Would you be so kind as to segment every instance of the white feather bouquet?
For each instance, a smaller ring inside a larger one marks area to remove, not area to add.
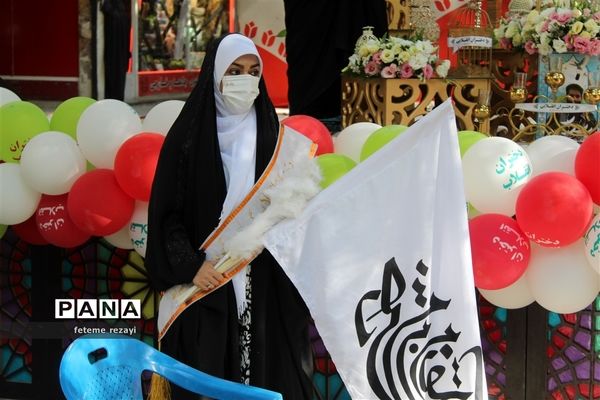
[[[220,260],[215,267],[219,272],[226,272],[242,260],[252,259],[263,250],[262,239],[265,233],[277,223],[288,218],[296,218],[304,208],[307,202],[320,191],[321,171],[313,158],[305,158],[294,165],[286,174],[284,179],[264,192],[265,200],[270,203],[263,212],[255,217],[249,225],[240,231],[225,243],[226,254]]]

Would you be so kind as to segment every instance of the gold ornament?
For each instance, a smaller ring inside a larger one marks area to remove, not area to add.
[[[482,4],[483,0],[470,0],[466,7],[461,8],[454,19],[449,25],[449,40],[454,51],[457,56],[457,63],[456,67],[450,70],[449,76],[453,77],[470,78],[480,77],[481,78],[487,78],[491,77],[492,44],[492,27],[489,16],[485,11]]]
[[[413,0],[411,3],[411,8],[410,23],[412,28],[423,35],[423,38],[435,42],[439,39],[440,31],[438,23],[436,22],[431,9],[432,4],[431,0]]]
[[[533,2],[530,0],[511,0],[509,4],[508,9],[510,15],[523,15],[528,13],[532,10],[533,6]]]

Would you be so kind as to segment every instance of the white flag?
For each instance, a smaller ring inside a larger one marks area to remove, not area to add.
[[[466,210],[454,113],[450,102],[445,102],[313,199],[298,219],[282,222],[266,234],[265,244],[284,269],[308,305],[319,332],[349,392],[353,399],[487,399],[486,387],[471,264]]]

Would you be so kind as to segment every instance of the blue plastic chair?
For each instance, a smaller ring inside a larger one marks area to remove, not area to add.
[[[190,367],[160,352],[139,340],[120,335],[108,336],[88,336],[77,338],[66,350],[61,361],[59,373],[62,390],[68,400],[143,400],[141,377],[142,371],[147,370],[158,374],[181,387],[189,391],[216,399],[235,400],[282,400],[282,395],[275,392],[214,377]]]

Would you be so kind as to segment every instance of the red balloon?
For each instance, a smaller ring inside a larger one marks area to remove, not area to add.
[[[46,245],[49,243],[42,235],[38,229],[36,222],[35,214],[29,218],[25,221],[18,224],[12,226],[13,231],[24,241],[31,244],[36,245]]]
[[[595,132],[595,133],[586,138],[578,149],[575,160],[575,175],[589,191],[594,203],[600,204],[600,132]]]
[[[130,219],[133,213],[135,200],[124,192],[119,185],[112,170],[106,169],[96,169],[86,173],[78,178],[73,185],[68,195],[67,210],[75,225],[83,231],[96,236],[107,236],[120,230]]]
[[[294,115],[286,118],[281,121],[282,124],[291,128],[297,131],[310,139],[318,145],[316,153],[317,156],[322,154],[333,153],[334,148],[333,145],[333,140],[330,132],[324,124],[317,119],[306,115]]]
[[[90,238],[90,234],[87,233],[78,228],[72,220],[67,210],[68,194],[56,195],[58,196],[43,195],[38,206],[35,216],[37,227],[44,239],[55,246],[67,248],[74,247],[82,244]]]
[[[472,259],[475,286],[481,289],[494,290],[505,288],[518,280],[522,275],[529,264],[530,254],[530,242],[513,219],[505,215],[499,214],[482,214],[469,221],[469,225]]]
[[[544,247],[562,247],[570,244],[581,238],[585,232],[586,228],[592,217],[593,209],[592,199],[588,190],[579,180],[568,174],[560,172],[548,172],[536,176],[524,185],[517,198],[516,205],[516,217],[519,225],[529,239]]]
[[[115,158],[114,170],[116,178],[123,191],[135,199],[142,201],[148,201],[161,147],[164,141],[164,136],[157,133],[139,133],[125,141],[120,147]]]

